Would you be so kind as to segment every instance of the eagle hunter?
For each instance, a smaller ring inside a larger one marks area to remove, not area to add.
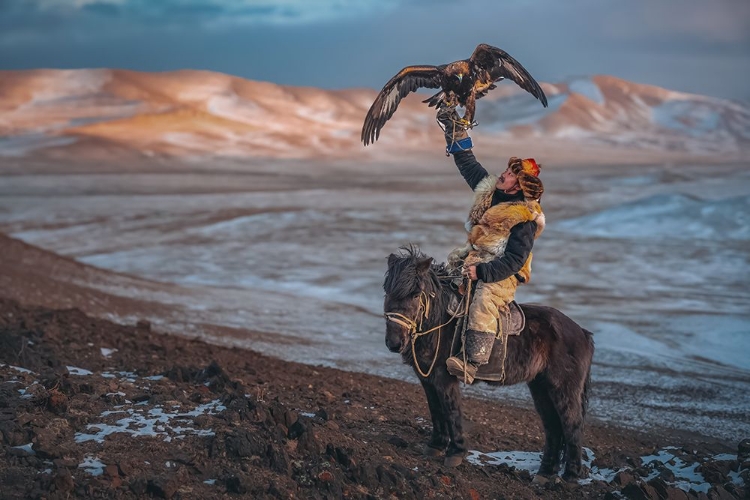
[[[496,87],[495,83],[508,78],[538,99],[547,108],[547,99],[540,86],[522,65],[503,50],[486,44],[479,44],[470,58],[438,66],[420,65],[406,67],[388,81],[378,95],[368,112],[362,129],[361,138],[365,146],[377,140],[384,125],[393,115],[402,99],[419,88],[440,88],[440,92],[423,101],[433,107],[462,105],[466,110],[460,125],[469,128],[473,126],[477,100]]]

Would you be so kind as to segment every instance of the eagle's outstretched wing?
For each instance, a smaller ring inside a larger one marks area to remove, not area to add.
[[[368,112],[362,128],[361,139],[365,146],[376,141],[379,137],[380,131],[388,120],[392,117],[400,102],[404,97],[422,87],[431,88],[441,88],[441,69],[445,66],[410,66],[406,67],[388,81],[376,98]]]
[[[470,58],[470,62],[489,72],[493,82],[503,78],[508,78],[512,80],[525,90],[541,101],[544,107],[547,107],[547,99],[543,91],[539,85],[523,66],[506,52],[498,48],[485,44],[479,44]]]

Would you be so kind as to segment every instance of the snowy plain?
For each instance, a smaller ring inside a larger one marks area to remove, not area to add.
[[[264,352],[281,358],[416,381],[412,373],[385,349],[382,282],[387,255],[412,242],[440,261],[464,238],[463,223],[472,195],[448,158],[434,165],[404,167],[343,164],[323,167],[311,164],[255,165],[196,164],[167,170],[55,173],[3,176],[0,186],[0,230],[28,242],[95,266],[177,285],[195,292],[154,295],[151,300],[181,305],[185,312],[181,319],[149,318],[159,327]],[[543,172],[548,227],[535,246],[533,281],[519,290],[518,300],[555,306],[595,334],[596,347],[591,415],[635,428],[669,428],[698,432],[733,444],[750,434],[750,291],[750,170],[747,166],[659,165],[655,166],[547,166]],[[524,386],[491,390],[481,386],[468,388],[469,393],[532,405]],[[209,324],[270,334],[220,338],[196,325]],[[106,292],[143,298],[141,290],[109,288]],[[496,158],[483,158],[489,169],[497,169]]]

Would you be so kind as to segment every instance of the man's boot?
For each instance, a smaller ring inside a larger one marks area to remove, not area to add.
[[[468,384],[472,384],[478,369],[481,365],[486,364],[489,360],[495,338],[495,334],[490,332],[481,332],[473,330],[467,330],[466,335],[466,339],[464,347],[465,351],[466,363],[464,363],[464,357],[463,353],[459,353],[459,355],[450,357],[446,360],[446,366],[449,373],[464,381]]]

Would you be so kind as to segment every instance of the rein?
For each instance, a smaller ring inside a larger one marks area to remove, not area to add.
[[[387,321],[391,321],[407,329],[411,342],[411,348],[415,366],[419,374],[424,378],[429,377],[435,365],[439,352],[442,328],[459,316],[461,312],[460,304],[456,309],[456,313],[451,316],[448,321],[442,324],[425,331],[421,331],[423,320],[428,318],[431,305],[430,298],[434,298],[434,293],[429,296],[422,290],[419,297],[420,302],[418,307],[416,320],[410,318],[402,314],[393,312],[386,312],[384,315]],[[433,332],[433,331],[438,330],[438,340],[435,350],[435,354],[429,368],[426,373],[422,371],[417,358],[415,345],[418,338]],[[466,299],[465,296],[462,301]]]

